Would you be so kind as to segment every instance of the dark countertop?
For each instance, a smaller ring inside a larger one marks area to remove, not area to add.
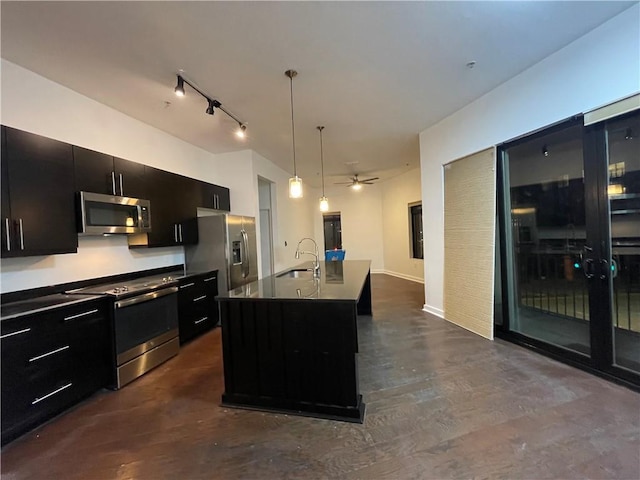
[[[358,301],[372,262],[368,260],[346,260],[344,261],[336,261],[320,262],[320,278],[313,278],[312,272],[303,272],[296,278],[289,275],[292,271],[302,269],[311,269],[313,262],[306,262],[302,264],[256,281],[217,296],[216,300],[251,299],[311,300]]]
[[[26,315],[63,307],[94,300],[102,298],[111,298],[103,295],[52,293],[19,300],[10,302],[3,302],[0,306],[0,321],[21,317]],[[207,272],[193,273],[185,274],[184,269],[174,269],[160,273],[155,273],[151,275],[141,275],[134,277],[138,280],[145,279],[152,279],[164,277],[170,277],[175,281],[197,275]],[[114,279],[104,283],[114,283]],[[102,283],[97,283],[94,285],[101,285]],[[121,280],[124,283],[128,280]]]
[[[104,296],[96,295],[79,295],[53,294],[10,303],[3,303],[0,307],[0,321],[11,319],[34,313],[68,306],[76,304],[105,298]]]

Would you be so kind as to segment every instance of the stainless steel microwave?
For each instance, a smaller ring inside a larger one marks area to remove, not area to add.
[[[78,225],[79,235],[128,234],[151,232],[150,205],[149,200],[87,192],[78,192]]]

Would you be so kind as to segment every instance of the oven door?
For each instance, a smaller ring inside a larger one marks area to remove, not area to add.
[[[177,287],[170,287],[114,302],[115,303],[114,321],[117,364],[119,366],[176,337],[178,332]]]

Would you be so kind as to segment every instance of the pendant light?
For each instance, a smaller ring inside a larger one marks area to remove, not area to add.
[[[294,176],[289,179],[289,198],[302,198],[303,196],[302,180],[297,176],[296,163],[295,138],[294,108],[293,105],[293,86],[292,88],[293,79],[298,73],[294,70],[290,69],[285,72],[285,74],[290,80],[291,115],[292,131],[293,161],[293,172]]]
[[[320,211],[323,212],[327,212],[329,209],[329,205],[327,197],[325,196],[324,181],[323,155],[323,151],[322,130],[326,127],[322,126],[318,126],[317,128],[320,134],[320,142],[321,164],[321,169],[322,191],[322,196],[319,201]]]

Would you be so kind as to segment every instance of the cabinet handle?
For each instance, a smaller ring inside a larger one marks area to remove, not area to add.
[[[0,339],[2,339],[13,336],[29,332],[31,329],[32,328],[28,328],[21,330],[5,334],[0,336]]]
[[[174,240],[177,244],[178,240],[178,236],[177,231],[178,228],[177,224],[174,224]]]
[[[93,310],[74,315],[66,317],[64,317],[64,322],[68,321],[85,316],[90,315],[94,313],[98,312],[98,309],[93,309]]]
[[[214,276],[206,279],[204,279],[204,282],[208,282],[214,280],[218,279],[217,278],[217,276]]]
[[[205,321],[209,318],[205,316],[205,317],[202,318],[198,320],[194,321],[195,326],[196,325]]]
[[[42,397],[37,398],[30,404],[34,405],[68,388],[72,386],[72,383],[68,383],[68,384],[55,390],[54,391],[47,394]]]
[[[7,251],[10,251],[11,249],[10,234],[10,227],[9,218],[5,218],[5,224],[6,232],[5,230],[6,239]]]
[[[195,285],[195,283],[187,283],[189,284],[182,285],[178,288],[182,289],[190,287]]]
[[[112,194],[115,195],[117,194],[116,190],[116,186],[115,173],[114,171],[111,172],[112,186]]]
[[[119,177],[120,191],[120,195],[123,196],[124,196],[123,181],[123,176],[120,172]]]
[[[23,221],[21,217],[19,220],[20,239],[20,246],[21,250],[24,250],[24,242],[23,225]]]
[[[179,240],[182,244],[183,240],[182,230],[182,226],[180,223],[178,226],[179,238]]]
[[[51,351],[41,355],[29,359],[29,362],[33,362],[35,361],[46,357],[60,352],[68,349],[71,347],[68,345]]]
[[[207,295],[204,295],[193,299],[193,302],[196,302],[207,298]]]

